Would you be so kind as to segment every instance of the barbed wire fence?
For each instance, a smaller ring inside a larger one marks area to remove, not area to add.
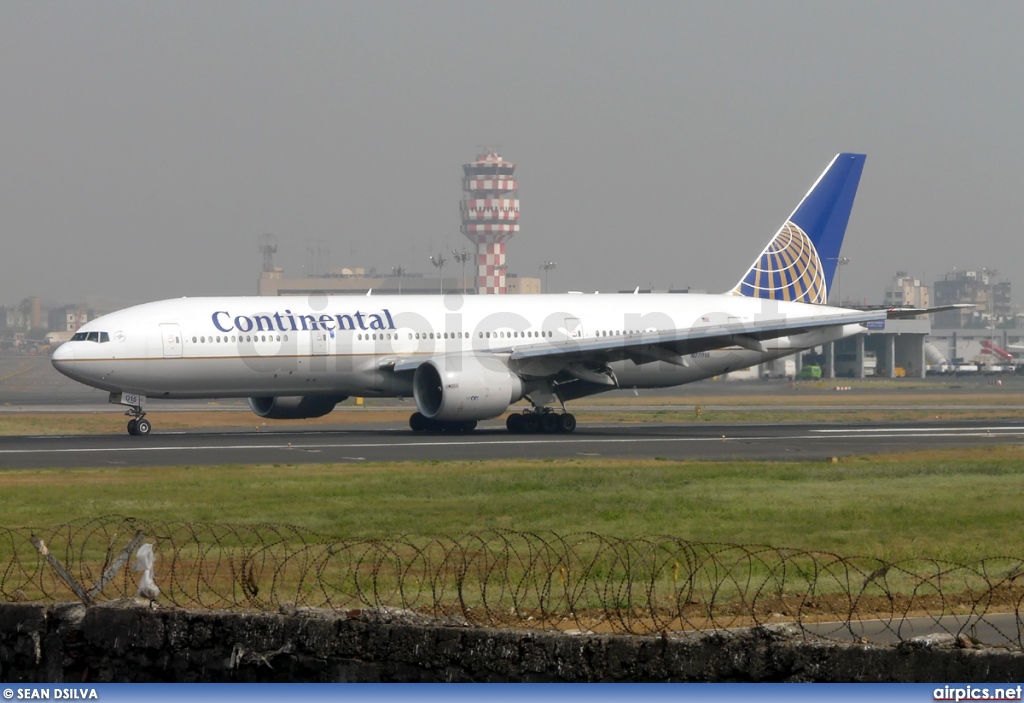
[[[494,530],[445,537],[333,538],[291,525],[270,524],[245,525],[151,521],[111,516],[68,523],[46,529],[0,528],[0,599],[17,602],[106,601],[137,597],[141,576],[126,562],[143,542],[154,544],[157,602],[185,608],[273,610],[308,607],[351,613],[368,609],[411,612],[448,623],[481,626],[639,634],[683,634],[790,623],[808,637],[859,637],[861,621],[873,620],[900,642],[913,635],[907,619],[926,618],[939,630],[969,638],[982,625],[998,634],[1000,645],[1022,649],[1021,612],[1024,594],[1024,558],[992,557],[966,563],[921,558],[896,562],[766,546],[694,542],[666,536],[618,538],[588,532],[572,534]]]

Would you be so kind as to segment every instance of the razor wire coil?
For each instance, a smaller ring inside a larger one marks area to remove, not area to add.
[[[907,619],[924,617],[949,634],[969,636],[981,623],[996,630],[1004,646],[1022,648],[1021,619],[1024,588],[1024,557],[990,557],[967,563],[921,558],[891,562],[873,557],[848,557],[827,552],[738,544],[698,542],[667,536],[620,538],[588,532],[562,535],[548,532],[492,530],[442,537],[397,536],[383,539],[329,537],[292,525],[262,523],[250,525],[157,521],[111,516],[70,522],[47,529],[0,528],[0,600],[46,602],[74,600],[75,594],[31,540],[37,538],[85,590],[98,583],[135,532],[141,531],[155,547],[159,602],[183,608],[275,610],[293,606],[347,612],[369,609],[405,611],[464,625],[639,634],[704,632],[788,623],[808,637],[857,636],[859,621],[876,620],[900,642],[910,638]],[[135,597],[139,578],[128,563],[95,596],[100,601]],[[1017,627],[999,629],[990,616],[1011,613]]]

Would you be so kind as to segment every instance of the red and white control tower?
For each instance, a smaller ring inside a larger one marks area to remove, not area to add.
[[[519,201],[517,195],[518,184],[513,176],[515,164],[505,161],[497,152],[489,151],[478,156],[476,161],[463,166],[464,172],[463,185],[464,195],[460,205],[462,223],[461,232],[476,244],[478,269],[477,290],[479,294],[505,294],[505,242],[519,231]]]

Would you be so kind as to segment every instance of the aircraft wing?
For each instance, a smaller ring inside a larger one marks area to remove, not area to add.
[[[543,360],[608,362],[630,358],[638,362],[663,360],[674,364],[681,356],[733,346],[764,352],[763,341],[840,325],[865,323],[885,319],[886,310],[853,311],[792,319],[774,319],[763,322],[742,322],[700,325],[683,329],[637,334],[581,339],[569,339],[524,345],[510,345],[504,348],[491,348],[488,353],[497,355],[508,354],[510,361]],[[413,358],[397,361],[388,367],[396,373],[413,371],[429,358]]]
[[[884,311],[852,311],[847,313],[840,313],[795,319],[776,319],[764,322],[742,322],[702,325],[682,329],[644,334],[568,340],[511,349],[510,359],[514,361],[530,359],[553,359],[614,361],[628,358],[671,361],[671,357],[736,346],[763,352],[763,341],[799,334],[822,328],[884,319]]]
[[[953,310],[974,308],[978,305],[967,303],[962,304],[956,304],[926,308],[892,308],[887,311],[887,319],[900,319],[914,317],[925,314]]]

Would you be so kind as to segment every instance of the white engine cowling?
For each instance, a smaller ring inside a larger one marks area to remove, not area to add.
[[[253,397],[248,400],[250,408],[259,417],[271,419],[303,419],[323,417],[333,411],[337,403],[345,400],[347,396],[283,396],[279,397]]]
[[[521,379],[509,370],[505,362],[495,357],[450,355],[424,362],[416,370],[413,383],[414,395],[418,410],[424,417],[443,421],[456,420],[480,420],[492,418],[502,414],[510,405],[523,397],[524,389]]]

